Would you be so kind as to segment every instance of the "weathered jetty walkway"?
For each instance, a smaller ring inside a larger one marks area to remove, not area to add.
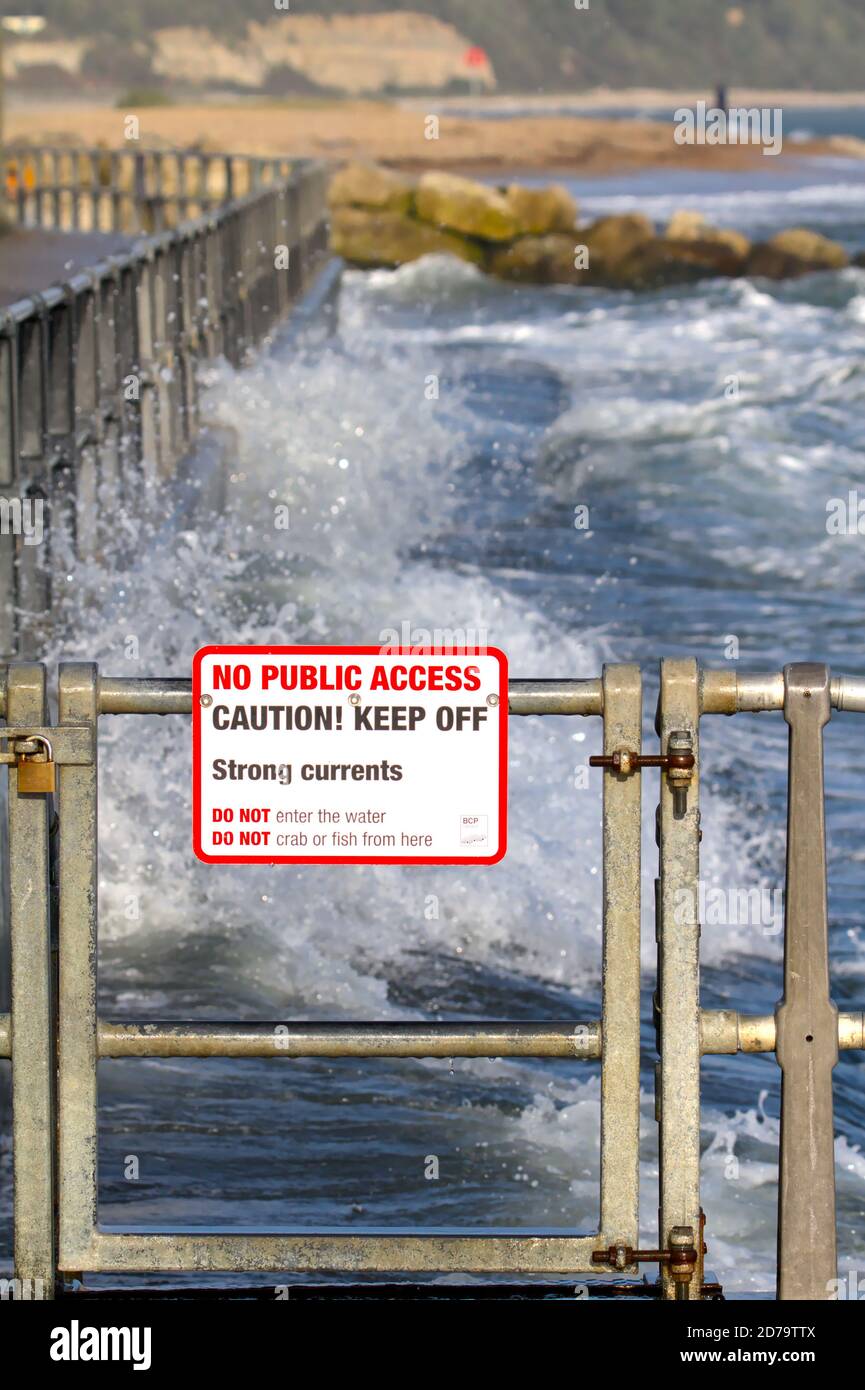
[[[121,253],[130,249],[132,239],[121,234],[34,229],[15,229],[0,238],[0,309],[43,290],[49,285],[64,280],[101,261],[108,255]]]

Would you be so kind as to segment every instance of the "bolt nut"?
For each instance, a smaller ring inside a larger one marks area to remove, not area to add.
[[[633,762],[633,754],[628,748],[617,750],[616,756],[618,760],[617,771],[624,776],[630,775],[634,769]]]
[[[670,734],[667,744],[667,754],[672,760],[686,754],[691,760],[691,766],[668,766],[666,774],[669,783],[674,790],[677,786],[686,788],[692,781],[694,773],[693,760],[693,740],[690,734],[685,731],[675,731]]]
[[[694,1246],[694,1232],[690,1226],[677,1226],[672,1228],[670,1235],[670,1261],[669,1268],[672,1279],[677,1283],[689,1283],[697,1263],[697,1252]]]

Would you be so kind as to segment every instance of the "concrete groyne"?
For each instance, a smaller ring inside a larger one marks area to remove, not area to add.
[[[417,180],[378,165],[346,164],[331,178],[330,191],[332,249],[352,265],[363,267],[394,267],[429,254],[451,254],[507,281],[648,289],[713,277],[757,276],[780,280],[820,271],[841,269],[852,262],[842,245],[802,226],[786,229],[764,242],[754,242],[737,230],[711,226],[700,213],[683,208],[661,229],[642,213],[614,215],[583,223],[575,200],[562,184],[536,188],[514,183],[496,187],[446,172],[425,172]],[[852,259],[854,264],[865,265],[865,251]]]

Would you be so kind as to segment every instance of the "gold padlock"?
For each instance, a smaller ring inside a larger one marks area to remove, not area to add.
[[[49,739],[41,735],[32,735],[26,741],[45,745],[45,760],[35,762],[33,754],[18,754],[17,762],[18,794],[44,794],[56,792],[56,766],[53,759],[53,748]]]

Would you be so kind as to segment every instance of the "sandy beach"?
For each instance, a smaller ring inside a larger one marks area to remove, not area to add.
[[[370,159],[413,172],[434,166],[486,175],[506,170],[543,170],[599,174],[653,167],[736,169],[773,165],[759,147],[743,145],[678,145],[672,123],[571,115],[515,116],[507,120],[488,120],[447,113],[445,103],[432,100],[416,105],[366,101],[312,101],[290,104],[241,102],[145,108],[133,113],[104,106],[52,105],[10,111],[7,123],[7,137],[43,143],[76,141],[118,147],[124,144],[124,120],[130,113],[139,116],[141,146],[199,147],[253,154],[285,153],[336,160]],[[841,137],[787,143],[780,159],[827,154],[865,157],[865,142]],[[636,94],[606,93],[606,104],[629,104]],[[783,105],[782,94],[760,94],[765,105]],[[663,106],[678,104],[681,94],[664,94]],[[736,103],[745,104],[749,94],[736,94]],[[785,94],[800,104],[807,98]]]
[[[693,106],[698,100],[711,100],[714,94],[699,88],[667,89],[648,87],[614,89],[601,87],[590,91],[535,94],[495,93],[478,98],[448,97],[440,99],[436,104],[441,110],[456,109],[463,110],[478,106],[503,112],[513,108],[536,111],[557,110],[563,107],[587,112],[607,110],[612,107],[661,110],[682,105]],[[729,104],[739,106],[779,106],[805,108],[822,108],[865,107],[865,91],[818,92],[789,89],[754,89],[737,87],[728,91]],[[425,104],[419,98],[400,103],[417,108]]]

